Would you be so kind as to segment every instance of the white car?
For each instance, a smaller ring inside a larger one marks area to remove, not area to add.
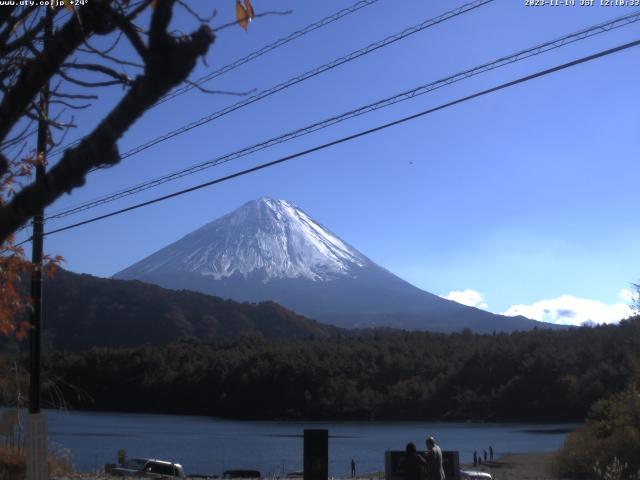
[[[116,476],[121,476],[125,477],[136,476],[156,478],[187,478],[180,464],[160,460],[150,459],[133,458],[126,461],[122,466],[111,469],[110,474]]]
[[[460,480],[492,480],[491,474],[486,472],[473,470],[460,470]]]

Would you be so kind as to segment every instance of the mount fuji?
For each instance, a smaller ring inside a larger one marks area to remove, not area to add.
[[[320,321],[348,328],[378,326],[446,332],[457,331],[467,328],[477,332],[527,330],[535,327],[554,326],[520,317],[505,317],[456,303],[419,289],[379,266],[289,202],[263,197],[256,201],[250,201],[236,210],[200,228],[113,276],[118,279],[137,280],[152,283],[168,288],[193,290],[239,301],[255,302],[273,300],[297,312]]]

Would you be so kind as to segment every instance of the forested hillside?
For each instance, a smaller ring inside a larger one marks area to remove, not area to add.
[[[640,352],[640,316],[617,325],[559,331],[539,330],[509,334],[479,335],[468,332],[447,335],[420,332],[374,331],[355,337],[296,340],[245,339],[226,343],[206,344],[193,341],[128,349],[94,349],[80,353],[56,353],[49,355],[46,362],[49,374],[63,379],[60,386],[73,407],[101,410],[184,413],[243,418],[388,419],[559,420],[583,421],[589,407],[596,400],[626,388],[636,373]],[[70,390],[67,383],[81,390]]]
[[[263,302],[258,304],[242,303],[189,291],[175,291],[136,281],[113,280],[60,270],[53,279],[47,279],[44,296],[44,311],[46,344],[53,349],[85,349],[91,346],[118,347],[133,347],[148,343],[165,343],[186,338],[196,338],[206,341],[243,337],[247,335],[271,338],[302,338],[310,336],[327,336],[339,333],[341,329],[322,324],[299,315],[273,302]]]

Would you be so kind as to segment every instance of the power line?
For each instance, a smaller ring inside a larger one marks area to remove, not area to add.
[[[255,102],[267,97],[296,84],[332,69],[413,34],[457,16],[479,7],[495,0],[477,0],[425,21],[420,24],[410,27],[397,34],[389,36],[378,42],[373,43],[359,50],[353,52],[275,86],[209,115],[138,146],[122,154],[121,159],[127,158],[156,144],[174,137]],[[59,218],[68,214],[68,209],[59,214],[55,214],[47,218]],[[76,208],[84,209],[82,204]]]
[[[408,28],[397,34],[393,35],[320,66],[256,94],[218,111],[212,113],[175,130],[171,131],[133,148],[121,155],[121,159],[127,158],[158,144],[203,125],[228,114],[316,76],[345,64],[379,49],[387,46],[414,34],[475,9],[483,5],[490,3],[495,0],[475,0],[456,9],[444,13],[434,18],[425,21],[419,24]]]
[[[640,11],[632,14],[617,18],[544,43],[492,61],[436,81],[421,85],[415,88],[344,113],[312,124],[270,139],[199,164],[151,180],[50,215],[47,219],[55,219],[64,217],[120,199],[220,164],[225,163],[279,144],[317,131],[347,120],[430,92],[437,89],[479,74],[549,51],[640,20]]]
[[[281,38],[270,44],[214,71],[196,80],[192,83],[184,86],[172,92],[167,94],[155,104],[158,105],[183,94],[205,83],[261,56],[290,42],[315,30],[330,24],[348,15],[377,2],[379,0],[362,0],[351,6],[337,12],[288,35],[288,36]]]
[[[155,107],[189,91],[264,55],[301,37],[351,14],[356,12],[363,8],[378,2],[380,0],[360,0],[354,4],[307,26],[275,41],[269,44],[206,75],[161,97],[151,108]],[[65,150],[78,144],[83,140],[81,138],[53,150],[52,154],[57,155]]]
[[[308,149],[250,168],[185,189],[106,214],[44,233],[45,236],[75,228],[104,219],[166,200],[232,179],[270,167],[340,144],[383,130],[474,99],[520,84],[581,64],[625,50],[640,45],[640,40],[637,40],[587,56],[544,70],[540,71],[458,99],[391,122],[387,123]]]
[[[387,46],[414,34],[475,9],[495,0],[474,0],[474,1],[408,28],[397,34],[389,36],[382,40],[369,45],[290,79],[210,114],[181,127],[173,130],[137,146],[120,155],[121,160],[127,158],[165,141],[187,132],[212,121],[277,93],[288,88],[368,54],[379,49]]]

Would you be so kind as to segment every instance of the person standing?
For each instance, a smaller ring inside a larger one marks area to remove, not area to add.
[[[443,468],[443,460],[441,448],[436,443],[434,437],[427,437],[426,442],[427,451],[425,454],[426,480],[445,480],[445,474]]]
[[[473,462],[474,466],[477,466],[478,462],[478,457],[477,452],[478,451],[474,450],[473,457]]]
[[[353,458],[351,461],[351,478],[355,478],[356,476],[356,466],[355,461]]]
[[[406,446],[405,452],[404,473],[404,480],[423,480],[421,473],[423,471],[425,462],[424,458],[417,453],[416,447],[413,442],[409,442]]]
[[[489,451],[490,461],[494,462],[493,461],[494,459],[494,454],[492,446],[489,446]]]
[[[485,450],[483,450],[484,461],[485,465],[487,461],[487,451]]]

